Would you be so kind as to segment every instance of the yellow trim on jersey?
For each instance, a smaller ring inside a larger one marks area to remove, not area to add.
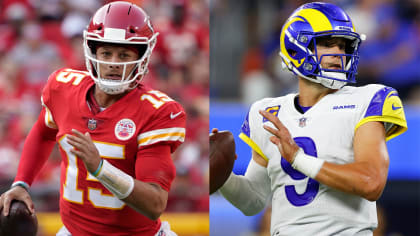
[[[46,111],[45,118],[45,123],[47,127],[54,129],[58,129],[58,128],[53,118],[51,111],[45,106]]]
[[[257,144],[252,140],[245,134],[240,132],[239,137],[246,143],[255,151],[268,162],[269,160],[264,154]]]
[[[90,181],[99,182],[101,181],[97,180],[95,176],[89,173],[89,171],[86,171],[87,174],[86,179],[86,180]],[[102,170],[102,165],[101,168]],[[98,172],[99,174],[99,171]]]
[[[162,141],[177,141],[184,142],[185,136],[185,128],[179,127],[174,127],[176,128],[171,128],[161,129],[150,131],[140,134],[137,139],[138,147],[153,144]]]
[[[392,128],[386,133],[386,141],[387,141],[403,133],[407,130],[407,125],[405,119],[403,120],[400,119],[395,117],[389,116],[372,116],[362,119],[356,126],[355,131],[362,125],[369,122],[374,121],[384,122],[391,123],[395,125],[398,127]]]
[[[373,121],[385,122],[394,124],[394,127],[388,130],[386,134],[386,141],[387,141],[403,133],[407,130],[407,124],[404,112],[402,103],[399,97],[397,96],[395,91],[389,93],[385,99],[382,109],[382,116],[369,116],[362,119],[355,127],[355,131],[362,125],[368,122]]]
[[[44,104],[43,97],[41,97],[41,101],[42,105],[45,109],[46,112],[45,113],[44,122],[47,127],[54,129],[58,129],[58,128],[54,120],[51,112],[48,107]]]
[[[395,91],[394,91],[387,95],[387,97],[384,102],[383,109],[383,113],[381,114],[385,115],[394,116],[404,120],[405,122],[405,116],[401,99],[398,97],[398,93]]]

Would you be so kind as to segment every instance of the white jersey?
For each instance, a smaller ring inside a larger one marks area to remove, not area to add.
[[[377,225],[376,203],[355,195],[345,193],[331,188],[312,179],[293,169],[289,163],[282,157],[275,145],[270,142],[269,138],[271,134],[263,128],[263,124],[273,125],[259,114],[259,110],[266,110],[277,116],[288,129],[295,141],[307,154],[331,163],[344,164],[354,162],[353,140],[356,128],[369,121],[380,121],[385,123],[387,140],[400,134],[406,130],[406,122],[402,105],[397,93],[393,88],[377,85],[370,85],[362,87],[344,87],[336,92],[325,96],[311,108],[303,114],[297,110],[295,103],[296,93],[281,97],[263,99],[253,104],[243,125],[240,137],[264,158],[268,161],[267,171],[271,182],[271,189],[273,194],[272,205],[271,234],[276,236],[283,235],[334,235],[371,235],[373,230]]]

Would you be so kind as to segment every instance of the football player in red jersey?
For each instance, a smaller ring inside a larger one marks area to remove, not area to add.
[[[150,88],[139,82],[147,72],[147,66],[158,35],[153,29],[148,16],[139,6],[125,2],[113,2],[102,7],[96,12],[84,34],[84,48],[88,72],[71,70],[67,68],[56,71],[50,77],[42,93],[42,111],[25,142],[16,178],[10,190],[0,196],[0,208],[4,208],[4,213],[8,214],[11,201],[15,199],[24,201],[33,213],[34,208],[31,198],[27,191],[32,182],[47,160],[56,141],[62,154],[60,198],[60,214],[64,225],[57,235],[177,235],[171,231],[168,223],[159,221],[160,216],[165,209],[171,184],[175,176],[175,168],[170,156],[184,140],[186,115],[182,107],[162,92]]]

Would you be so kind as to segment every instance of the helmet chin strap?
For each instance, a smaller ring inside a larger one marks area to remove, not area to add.
[[[346,85],[347,83],[343,80],[346,80],[346,74],[341,72],[325,72],[325,71],[321,74],[324,76],[337,79],[337,80],[332,79],[328,79],[323,77],[318,76],[316,77],[319,82],[324,86],[328,88],[335,89],[339,89]]]
[[[105,81],[103,80],[97,83],[96,84],[100,87],[98,88],[107,94],[111,95],[115,95],[120,94],[124,92],[128,89],[129,84],[126,84],[122,85],[117,83],[113,81]]]

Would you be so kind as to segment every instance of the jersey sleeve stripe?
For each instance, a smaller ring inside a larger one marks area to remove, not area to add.
[[[373,97],[368,107],[364,117],[358,123],[355,128],[355,131],[362,125],[368,122],[373,121],[377,121],[385,123],[386,131],[386,141],[387,141],[401,134],[407,130],[407,124],[402,103],[400,99],[396,90],[390,87],[386,87],[376,92],[376,93]]]
[[[162,134],[175,133],[184,133],[185,135],[185,128],[179,127],[176,127],[172,128],[158,129],[142,133],[139,135],[137,140],[139,141],[145,138],[151,137]]]
[[[46,126],[53,129],[57,129],[57,126],[54,120],[51,112],[48,108],[44,103],[42,97],[41,98],[42,105],[45,109],[45,113],[44,122]]]
[[[153,144],[162,141],[178,141],[183,142],[185,138],[185,128],[180,128],[176,128],[159,129],[143,133],[138,136],[138,143],[139,147],[142,146]]]
[[[267,161],[269,161],[265,154],[262,151],[259,146],[244,133],[240,133],[239,136],[242,140],[246,143],[255,151],[262,157]]]
[[[363,119],[356,125],[355,130],[355,131],[362,125],[368,122],[374,121],[385,122],[391,123],[397,125],[396,128],[390,129],[386,134],[386,141],[387,141],[403,133],[407,130],[407,126],[406,121],[397,117],[389,116],[370,116]]]

